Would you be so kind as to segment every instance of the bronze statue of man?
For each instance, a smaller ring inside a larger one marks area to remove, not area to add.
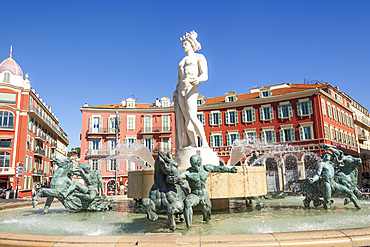
[[[192,207],[193,207],[199,204],[202,212],[204,221],[209,221],[211,218],[211,210],[212,206],[206,187],[206,183],[209,173],[214,172],[225,172],[236,173],[237,169],[234,167],[230,169],[226,167],[220,166],[206,165],[202,165],[202,160],[200,155],[193,155],[190,159],[191,167],[185,171],[180,173],[180,177],[187,180],[191,189],[191,193],[186,197],[184,204],[185,209],[184,210],[185,221],[188,228],[192,228],[192,218],[193,212]]]

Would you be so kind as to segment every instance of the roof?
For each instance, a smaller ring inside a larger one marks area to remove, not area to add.
[[[317,83],[313,84],[295,83],[288,83],[289,87],[280,88],[271,90],[273,96],[287,94],[302,91],[318,88],[321,89],[329,87],[329,83],[321,84]],[[254,93],[250,93],[238,94],[236,96],[238,101],[248,100],[252,99],[259,98],[259,91]],[[204,98],[206,104],[212,104],[221,103],[225,102],[225,96],[218,97]],[[91,106],[87,106],[94,108],[127,108],[126,106],[122,106],[122,103],[105,105]],[[135,103],[135,108],[157,108],[154,103]]]
[[[0,67],[0,73],[4,71],[9,71],[14,75],[18,75],[23,77],[23,73],[20,67],[16,62],[15,60],[10,57],[1,62]]]

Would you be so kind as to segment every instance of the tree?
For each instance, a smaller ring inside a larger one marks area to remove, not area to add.
[[[74,147],[76,148],[72,148],[71,151],[70,150],[67,154],[68,157],[71,157],[73,155],[77,155],[80,159],[80,154],[81,148],[79,147]]]

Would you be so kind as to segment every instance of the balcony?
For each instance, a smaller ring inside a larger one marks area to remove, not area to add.
[[[113,155],[115,155],[116,150],[108,149],[109,150],[97,149],[88,149],[85,154],[86,158],[101,157],[105,157]]]
[[[45,151],[41,149],[38,149],[34,151],[34,155],[37,156],[46,157],[45,152]]]
[[[166,133],[170,133],[172,132],[172,128],[170,127],[157,127],[153,128],[143,127],[145,128],[141,128],[140,131],[141,134],[155,134]]]
[[[40,140],[41,141],[46,142],[46,137],[41,134],[37,134],[35,138],[36,140]]]
[[[57,147],[57,143],[55,143],[51,145],[51,148],[56,149]]]
[[[358,139],[363,141],[367,141],[368,140],[368,136],[363,134],[358,134]]]
[[[115,129],[109,128],[89,128],[87,132],[87,134],[115,134]]]
[[[42,113],[40,109],[36,109],[36,107],[34,106],[30,106],[29,109],[30,114],[34,116],[38,116],[37,117],[40,121],[40,119],[44,122],[56,133],[64,139],[66,139],[62,133],[53,125],[51,121],[50,121],[42,115]],[[68,142],[67,139],[66,141]]]
[[[44,173],[44,171],[39,169],[33,169],[33,175],[38,176],[42,176]]]

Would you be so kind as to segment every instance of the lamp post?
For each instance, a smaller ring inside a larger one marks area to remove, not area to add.
[[[119,116],[118,111],[116,111],[116,115],[114,120],[115,122],[115,143],[116,141],[115,148],[115,153],[116,157],[115,164],[115,189],[114,194],[117,195],[118,193],[118,180],[117,175],[118,171],[119,159],[118,157],[119,153],[119,140],[118,136],[120,131],[120,125],[121,119]]]

